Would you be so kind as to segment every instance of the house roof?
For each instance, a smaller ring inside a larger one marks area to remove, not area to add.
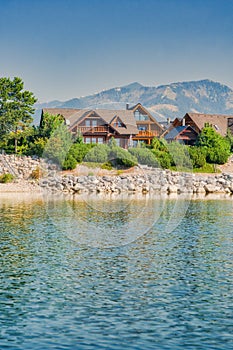
[[[210,114],[192,113],[186,113],[185,117],[188,115],[193,121],[199,129],[200,130],[202,130],[205,126],[207,124],[211,125],[215,130],[217,132],[224,136],[227,134],[228,123],[228,119],[232,117],[233,116],[225,115]]]
[[[62,115],[65,119],[69,119],[69,117],[73,115],[75,113],[79,111],[80,111],[80,109],[64,108],[43,108],[42,113],[48,113],[54,115]]]
[[[78,124],[88,115],[95,114],[104,120],[106,124],[110,124],[115,117],[119,117],[123,123],[127,127],[117,127],[112,125],[113,129],[115,129],[119,134],[124,135],[137,134],[138,131],[134,115],[132,110],[116,110],[98,109],[94,110],[80,109],[74,109],[52,108],[43,108],[43,113],[47,112],[54,115],[62,115],[67,121],[68,119],[70,123],[68,128],[72,128]]]
[[[138,109],[140,109],[144,111],[150,118],[161,130],[162,132],[164,129],[164,127],[159,123],[157,121],[151,114],[141,103],[138,103],[133,106],[128,108],[129,111],[133,111],[134,112]]]
[[[187,125],[186,126],[182,126],[174,127],[169,133],[164,136],[164,139],[167,140],[175,139],[181,132],[187,129],[190,129],[197,134],[197,133],[191,126]]]
[[[111,123],[114,118],[115,117],[119,117],[121,121],[125,124],[126,128],[122,127],[115,127],[114,125],[114,129],[118,131],[121,134],[137,134],[138,132],[137,126],[136,123],[134,116],[133,111],[129,110],[115,110],[97,109],[96,111],[108,124],[112,124]]]

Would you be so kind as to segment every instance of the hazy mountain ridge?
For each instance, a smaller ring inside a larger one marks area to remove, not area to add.
[[[43,104],[38,104],[36,107],[40,109],[45,107],[74,108],[86,108],[95,109],[99,108],[118,109],[125,109],[126,103],[133,105],[140,102],[151,111],[152,114],[159,120],[163,120],[167,118],[183,117],[186,112],[195,112],[219,114],[233,114],[233,90],[226,85],[206,79],[206,80],[173,83],[156,87],[150,87],[144,86],[136,82],[125,86],[114,88],[84,97],[70,99],[64,102],[58,101],[53,101]]]

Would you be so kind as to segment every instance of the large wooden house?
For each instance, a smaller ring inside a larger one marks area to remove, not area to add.
[[[155,137],[159,137],[162,133],[164,129],[163,129],[162,125],[158,123],[154,117],[150,114],[148,110],[139,103],[134,106],[130,108],[129,107],[127,103],[126,107],[128,111],[129,110],[132,111],[135,119],[138,131],[138,133],[133,137],[134,143],[141,142],[141,141],[150,144],[152,139]]]
[[[144,142],[150,144],[153,137],[157,137],[162,133],[163,129],[162,127],[140,103],[131,108],[127,106],[126,110],[117,110],[97,109],[93,110],[81,109],[46,108],[42,110],[41,123],[43,119],[44,114],[47,113],[54,115],[61,115],[64,119],[65,123],[70,131],[74,134],[82,134],[85,143],[107,143],[113,137],[116,141],[118,145],[124,148],[135,145],[139,142]]]

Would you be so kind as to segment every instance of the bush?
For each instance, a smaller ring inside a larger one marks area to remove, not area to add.
[[[46,145],[47,139],[39,138],[36,139],[32,142],[34,143],[30,143],[28,153],[27,151],[27,155],[34,156],[32,155],[37,155],[38,157],[42,157],[44,150],[44,149]]]
[[[129,151],[132,155],[136,157],[139,164],[146,165],[154,167],[158,167],[159,163],[155,155],[149,149],[145,148],[130,148]]]
[[[91,144],[79,143],[74,143],[76,144],[72,144],[71,148],[70,146],[69,154],[73,156],[74,160],[75,158],[77,162],[80,163],[84,160],[85,156],[86,156],[93,146]]]
[[[68,154],[63,164],[62,165],[62,169],[65,170],[72,170],[76,168],[77,164],[77,162],[75,158],[70,154]]]
[[[220,147],[212,149],[208,149],[206,158],[209,163],[219,164],[223,164],[227,162],[228,158],[230,155],[229,149],[226,149],[226,148],[222,146],[222,148],[220,145]]]
[[[40,178],[41,172],[39,167],[37,167],[37,168],[33,170],[30,176],[32,179],[37,180]]]
[[[168,144],[168,150],[172,160],[171,161],[171,165],[176,167],[177,168],[183,168],[192,169],[193,166],[190,157],[187,147],[183,144],[178,143],[180,142],[174,141]]]
[[[137,165],[137,161],[136,157],[135,157],[127,151],[122,148],[115,146],[114,146],[109,149],[111,149],[110,151],[109,158],[111,163],[116,166],[118,165],[126,167],[131,167]]]
[[[152,152],[154,155],[157,161],[159,166],[164,169],[169,169],[171,167],[171,163],[172,159],[170,155],[167,151],[161,151],[154,149],[153,148]]]
[[[12,174],[8,173],[3,173],[5,174],[0,175],[0,183],[9,183],[13,181],[14,180],[14,176]]]
[[[100,145],[97,145],[93,148],[86,154],[85,159],[86,162],[90,162],[103,163],[108,161],[108,155],[110,150],[108,146],[103,144],[98,144]]]
[[[101,169],[110,170],[112,170],[112,166],[111,162],[107,161],[109,162],[106,162],[101,165]]]
[[[168,151],[167,145],[167,141],[164,139],[159,139],[155,137],[152,140],[151,144],[151,148],[154,149],[158,150],[159,151]]]
[[[201,168],[205,166],[206,164],[206,153],[202,148],[194,146],[190,146],[189,148],[188,146],[188,151],[194,168]]]

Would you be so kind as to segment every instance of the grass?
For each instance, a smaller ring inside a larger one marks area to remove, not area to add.
[[[82,165],[92,169],[98,168],[102,168],[101,167],[103,163],[91,162],[81,162],[83,163],[79,163]]]
[[[198,173],[219,173],[221,172],[215,164],[211,164],[207,163],[204,167],[199,168],[195,168],[194,167],[193,172]]]
[[[180,172],[200,173],[219,173],[221,172],[215,164],[206,163],[206,165],[200,168],[195,168],[177,167],[173,166],[168,169],[170,170]]]
[[[5,174],[0,175],[0,183],[9,183],[13,181],[14,180],[14,176],[12,174],[8,173],[3,173]]]

